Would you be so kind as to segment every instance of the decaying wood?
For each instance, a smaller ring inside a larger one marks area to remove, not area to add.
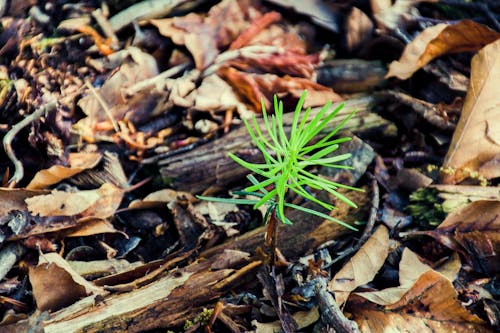
[[[294,222],[292,225],[282,226],[278,235],[278,246],[280,251],[288,258],[294,258],[309,254],[320,245],[330,240],[336,239],[352,231],[335,223],[313,215],[303,213],[294,209],[286,213],[290,220]],[[233,249],[251,253],[254,253],[257,247],[262,246],[267,227],[263,226],[233,238],[220,245],[207,249],[200,254],[200,256],[209,258],[216,254],[221,253],[227,249]],[[349,192],[344,194],[357,203],[360,208],[354,209],[342,203],[338,203],[338,210],[332,212],[331,215],[336,218],[350,224],[358,220],[366,220],[370,206],[368,202],[369,195],[362,192]],[[304,206],[310,205],[310,203],[305,203]]]
[[[260,154],[253,146],[245,127],[242,126],[219,139],[198,147],[194,150],[165,158],[159,161],[162,175],[170,182],[172,187],[176,189],[193,193],[199,193],[211,187],[224,188],[231,184],[239,181],[246,176],[248,170],[240,166],[226,155],[231,152],[251,161],[259,158]],[[331,131],[348,115],[353,111],[357,111],[353,118],[343,127],[355,133],[372,132],[383,133],[393,124],[374,113],[370,112],[371,105],[375,102],[372,97],[362,97],[357,99],[353,99],[345,102],[345,106],[326,128],[325,132]],[[284,117],[285,130],[290,127],[293,119],[293,113],[286,113]],[[311,112],[311,117],[320,110],[316,109]],[[259,119],[259,125],[263,126],[263,120]]]
[[[324,277],[317,277],[316,280],[316,288],[315,286],[316,297],[320,311],[320,320],[315,328],[315,332],[328,333],[360,333],[357,323],[346,318],[341,309],[340,309],[331,293],[327,289],[327,283]]]
[[[238,285],[247,282],[249,278],[253,278],[256,272],[262,263],[258,261],[252,261],[246,260],[246,265],[240,268],[241,261],[236,262],[235,266],[222,265],[219,261],[224,259],[223,255],[194,263],[182,269],[171,269],[162,277],[147,285],[127,293],[115,294],[99,299],[92,296],[83,299],[76,303],[45,318],[41,324],[45,333],[92,332],[136,332],[160,328],[168,328],[183,324],[186,319],[194,316],[196,310],[219,297]]]

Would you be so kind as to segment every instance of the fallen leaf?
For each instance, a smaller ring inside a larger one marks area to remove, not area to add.
[[[500,262],[498,256],[500,252],[500,201],[479,200],[471,203],[465,207],[449,214],[443,222],[435,230],[427,231],[419,231],[414,234],[424,234],[434,238],[444,245],[455,251],[465,254],[468,261],[476,270],[492,276],[500,272]]]
[[[43,189],[49,186],[71,177],[83,171],[94,167],[98,164],[102,157],[100,153],[73,153],[73,162],[70,154],[70,167],[55,165],[47,169],[38,172],[27,186],[26,188],[31,190],[38,189]]]
[[[346,302],[351,292],[359,286],[363,285],[369,282],[373,279],[384,263],[389,251],[389,235],[388,230],[385,226],[381,225],[368,240],[358,251],[342,268],[333,278],[328,285],[328,290],[334,293],[337,304],[341,305]]]
[[[225,0],[210,9],[206,17],[199,14],[190,13],[186,16],[155,20],[151,20],[151,23],[158,28],[159,32],[164,36],[171,38],[174,43],[180,45],[185,45],[193,57],[197,69],[202,70],[212,63],[221,50],[227,47],[251,24],[246,20],[259,17],[262,15],[257,9],[253,7],[251,2]]]
[[[225,111],[231,109],[236,109],[241,118],[249,119],[253,114],[244,103],[239,100],[237,95],[228,83],[215,74],[213,74],[204,78],[200,86],[196,91],[195,95],[194,108],[201,111]]]
[[[346,309],[351,315],[352,319],[357,323],[361,332],[366,333],[385,333],[389,332],[394,333],[412,332],[439,333],[447,333],[451,332],[460,333],[492,333],[493,331],[484,324],[475,322],[471,322],[453,318],[445,320],[435,318],[426,313],[424,309],[419,309],[414,314],[411,309],[407,309],[403,308],[395,310],[387,310],[374,305],[362,299],[353,297],[353,301],[349,303]],[[416,302],[419,306],[426,307],[420,302]]]
[[[187,192],[180,191],[176,191],[171,189],[164,189],[153,192],[149,194],[141,200],[135,200],[130,203],[128,207],[130,209],[141,209],[161,207],[166,207],[166,205],[172,202],[179,200],[186,200],[192,202],[196,200],[193,195]]]
[[[0,216],[6,216],[9,212],[14,211],[27,211],[27,206],[25,202],[26,199],[48,193],[48,191],[40,190],[13,189],[6,188],[0,188]]]
[[[470,20],[463,20],[451,25],[444,23],[429,27],[422,31],[411,43],[407,45],[399,61],[393,61],[390,65],[386,78],[393,77],[397,77],[402,80],[408,79],[418,70],[436,58],[446,54],[476,51],[500,38],[500,34],[484,25],[475,22]]]
[[[442,173],[442,181],[448,184],[457,183],[469,176],[471,172],[476,171],[481,175],[481,167],[500,155],[500,108],[500,96],[498,89],[500,74],[500,59],[498,55],[500,51],[500,40],[486,46],[473,57],[471,67],[471,78],[469,88],[460,117],[447,154],[442,166],[452,172]],[[500,176],[500,167],[495,174],[490,173],[482,176],[493,178]],[[470,172],[465,172],[468,168]]]
[[[481,319],[467,310],[458,299],[458,295],[452,284],[452,280],[456,273],[456,257],[450,258],[449,262],[441,267],[442,271],[446,276],[420,261],[416,255],[409,250],[405,248],[400,263],[400,286],[388,288],[374,292],[359,292],[352,296],[346,306],[346,310],[351,314],[362,332],[426,332],[430,330],[434,332],[490,332]]]
[[[135,124],[140,124],[146,122],[150,117],[154,110],[164,97],[164,93],[154,90],[143,91],[134,95],[133,97],[127,98],[122,92],[136,83],[153,77],[158,74],[158,70],[156,60],[153,56],[135,47],[128,47],[126,51],[127,57],[125,57],[119,68],[108,78],[100,88],[89,87],[87,94],[78,101],[78,105],[87,116],[73,125],[73,130],[80,135],[86,140],[92,142],[101,138],[96,133],[102,131],[119,130],[117,122],[125,118],[131,121]]]
[[[224,67],[218,70],[218,74],[229,83],[238,93],[241,99],[248,103],[254,111],[261,110],[261,102],[263,98],[267,110],[271,107],[272,96],[275,94],[288,95],[297,101],[305,88],[308,92],[304,105],[306,107],[322,106],[329,101],[337,102],[342,100],[342,97],[337,94],[331,89],[313,82],[309,79],[287,76],[281,77],[274,74],[258,74],[241,72],[231,67]],[[281,96],[282,100],[285,97]]]
[[[405,247],[399,265],[399,278],[400,286],[387,288],[379,291],[355,293],[356,295],[361,296],[376,304],[383,305],[390,305],[399,302],[404,295],[411,289],[419,278],[428,271],[433,269],[429,265],[422,263],[416,254]],[[448,268],[450,264],[445,264],[444,267],[447,274],[446,276],[450,282],[453,281],[451,276],[454,275],[454,271]],[[455,260],[454,258],[451,260],[452,264]]]
[[[90,219],[86,219],[82,224],[82,220],[77,221],[80,222],[68,232],[65,236],[68,237],[78,237],[94,235],[108,233],[116,233],[118,232],[110,222],[103,219],[99,219],[94,218]]]
[[[53,311],[71,304],[83,297],[93,294],[99,294],[101,295],[105,293],[103,289],[94,285],[86,280],[76,273],[66,261],[56,253],[47,253],[39,256],[39,265],[29,269],[29,276],[30,282],[33,288],[33,293],[38,309],[42,311]]]
[[[99,189],[93,190],[87,190],[70,193],[57,190],[53,190],[50,194],[32,197],[25,200],[28,206],[29,211],[34,215],[45,216],[72,216],[106,218],[114,214],[122,199],[124,191],[110,184],[107,183],[102,185]]]

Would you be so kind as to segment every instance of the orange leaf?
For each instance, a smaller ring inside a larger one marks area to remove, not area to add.
[[[386,78],[395,77],[404,80],[412,76],[416,71],[424,66],[434,59],[445,54],[464,52],[476,51],[488,44],[500,38],[500,34],[486,26],[474,22],[470,20],[463,20],[453,25],[443,24],[439,24],[428,28],[421,32],[411,43],[407,45],[399,61],[393,61],[390,65]]]
[[[71,167],[67,167],[59,165],[55,165],[47,169],[42,170],[38,172],[27,186],[27,189],[42,189],[75,175],[87,169],[94,168],[101,159],[101,154],[95,153],[74,153],[72,158],[76,158],[77,163],[71,163]],[[73,156],[78,154],[80,156]]]
[[[341,306],[348,298],[351,292],[356,288],[371,281],[375,276],[382,266],[388,254],[389,248],[389,235],[388,230],[385,226],[381,225],[368,240],[358,251],[331,280],[328,285],[328,290],[334,292],[336,301]]]

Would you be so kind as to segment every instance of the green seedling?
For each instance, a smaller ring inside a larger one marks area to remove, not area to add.
[[[339,163],[351,158],[351,154],[332,155],[342,143],[349,141],[350,137],[335,138],[336,134],[355,113],[350,114],[345,118],[330,132],[318,140],[327,125],[339,112],[343,107],[343,103],[332,110],[331,102],[326,103],[317,114],[310,118],[311,108],[307,108],[302,115],[302,110],[306,95],[306,90],[299,99],[294,112],[290,133],[288,135],[283,125],[283,103],[274,96],[274,114],[269,115],[263,102],[262,109],[265,133],[259,126],[254,115],[250,121],[244,120],[245,125],[255,145],[262,154],[264,163],[250,163],[232,153],[228,154],[234,161],[253,172],[247,176],[252,185],[243,190],[233,192],[234,195],[243,196],[247,198],[221,198],[197,196],[201,199],[218,202],[253,205],[254,209],[264,206],[268,206],[264,219],[268,224],[276,219],[285,224],[293,224],[285,215],[285,208],[291,208],[335,222],[349,229],[356,230],[353,226],[314,209],[307,208],[287,202],[286,197],[287,193],[291,192],[315,203],[329,211],[336,208],[331,204],[323,201],[314,196],[309,189],[324,190],[351,207],[357,208],[356,204],[336,190],[340,188],[360,191],[360,189],[335,182],[317,175],[310,171],[312,167],[326,167],[348,169],[353,168]]]

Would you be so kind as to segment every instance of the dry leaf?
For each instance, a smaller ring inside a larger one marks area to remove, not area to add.
[[[401,286],[389,288],[375,292],[356,293],[347,304],[346,310],[351,313],[358,324],[362,332],[427,332],[430,328],[431,332],[489,332],[480,318],[470,313],[461,303],[458,299],[458,295],[453,286],[452,281],[457,271],[457,256],[452,256],[448,262],[440,267],[446,276],[421,262],[415,254],[409,250],[405,248],[400,264],[400,280]],[[364,300],[355,296],[361,296]]]
[[[433,269],[431,267],[421,262],[417,255],[409,249],[405,248],[402,255],[399,265],[399,278],[400,286],[387,288],[379,291],[355,293],[360,296],[376,304],[383,305],[389,305],[399,302],[404,295],[411,289],[419,278],[428,271]],[[446,275],[442,275],[448,279],[452,282],[456,271],[451,268],[456,262],[456,258],[452,257],[449,261],[442,265],[442,269]]]
[[[393,61],[390,65],[386,78],[395,77],[404,80],[412,76],[416,71],[424,66],[434,59],[445,54],[464,52],[476,51],[488,44],[500,38],[500,34],[484,25],[468,20],[463,20],[455,24],[451,25],[443,23],[427,28],[418,35],[411,43],[407,45],[399,61]]]
[[[0,188],[0,216],[4,217],[10,212],[15,210],[20,211],[27,211],[27,206],[25,202],[26,198],[35,197],[44,194],[48,194],[48,191],[38,190],[14,189],[4,188]]]
[[[202,70],[212,63],[221,50],[226,47],[240,35],[249,25],[248,18],[253,19],[262,15],[259,11],[242,1],[225,0],[211,8],[206,17],[194,13],[190,13],[186,16],[155,20],[151,20],[151,23],[156,26],[161,34],[172,39],[173,42],[179,45],[185,45],[193,57],[197,69]]]
[[[65,235],[67,237],[77,237],[108,233],[116,233],[118,232],[110,222],[106,220],[93,218],[89,219],[83,219],[77,221],[80,222]]]
[[[38,267],[30,268],[29,273],[30,282],[33,288],[33,294],[39,310],[44,311],[49,311],[58,309],[69,305],[81,298],[91,294],[105,294],[104,290],[87,281],[77,274],[65,260],[56,253],[49,253],[40,255]]]
[[[385,226],[381,225],[368,240],[358,251],[331,280],[328,285],[328,290],[334,293],[337,304],[341,305],[346,302],[351,292],[356,288],[371,281],[375,276],[382,266],[388,254],[389,248],[389,235],[388,230]]]
[[[448,184],[460,182],[464,178],[468,176],[467,172],[458,172],[468,169],[482,173],[481,167],[500,155],[500,96],[498,89],[500,82],[500,43],[500,40],[486,46],[473,57],[471,67],[471,76],[470,85],[458,124],[454,133],[450,147],[442,167],[450,169],[450,174],[443,174],[442,181]],[[500,176],[500,168],[493,174],[482,175],[492,178]]]
[[[55,190],[51,194],[41,195],[25,199],[29,210],[33,215],[48,216],[72,216],[106,218],[114,214],[120,203],[124,193],[124,191],[110,184],[106,183],[96,190],[88,190],[71,193]]]
[[[304,105],[306,107],[322,106],[329,101],[337,102],[343,99],[331,89],[313,82],[308,79],[288,76],[280,77],[274,74],[258,74],[241,72],[231,67],[223,67],[217,72],[220,76],[230,83],[234,90],[237,91],[241,99],[247,101],[253,110],[261,110],[261,102],[263,98],[265,106],[269,110],[271,106],[271,102],[273,94],[278,94],[284,100],[283,94],[293,97],[297,101],[305,88],[308,92]]]
[[[93,168],[98,164],[102,157],[102,155],[98,153],[72,153],[75,162],[71,161],[71,155],[70,158],[70,167],[55,165],[47,169],[38,172],[27,186],[27,189],[42,189],[71,177],[85,170]]]
[[[253,114],[244,103],[239,100],[237,95],[228,83],[215,74],[213,74],[204,78],[199,88],[195,92],[194,109],[202,111],[223,111],[233,109],[237,110],[241,118],[249,119]]]
[[[424,234],[433,237],[444,245],[456,251],[466,254],[466,257],[476,270],[484,272],[489,275],[493,275],[500,272],[500,261],[497,255],[500,253],[500,201],[494,201],[480,200],[471,203],[465,207],[448,215],[441,225],[434,230],[417,232],[416,234]]]
[[[408,332],[443,333],[455,332],[456,333],[492,333],[492,330],[486,326],[476,316],[466,320],[461,316],[463,309],[458,313],[456,312],[457,302],[450,304],[448,302],[438,303],[437,301],[441,301],[441,296],[448,297],[450,292],[455,291],[448,288],[443,288],[442,284],[446,280],[436,272],[430,271],[424,275],[425,281],[425,285],[429,287],[429,291],[422,300],[415,300],[415,306],[402,307],[389,310],[379,306],[374,305],[360,298],[353,296],[346,309],[351,315],[353,320],[356,321],[361,332],[366,333],[385,333],[389,332],[400,333]],[[435,293],[440,298],[434,303],[433,296],[429,292]],[[434,313],[442,314],[444,312],[446,316],[433,316]],[[445,308],[436,309],[443,306]]]

